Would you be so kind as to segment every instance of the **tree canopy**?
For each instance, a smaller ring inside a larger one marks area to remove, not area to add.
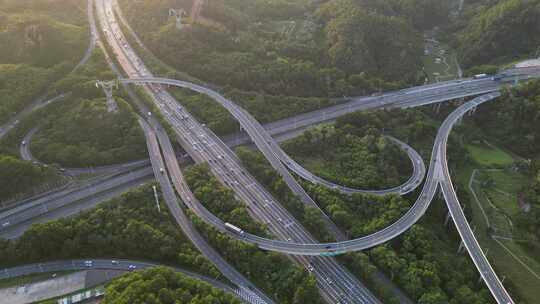
[[[22,193],[51,179],[57,178],[54,169],[34,165],[30,162],[20,160],[14,157],[0,154],[0,200],[12,198],[14,195]]]
[[[399,7],[390,14],[380,13],[376,5],[368,6],[351,1],[331,1],[327,4],[309,1],[230,1],[222,0],[209,2],[201,11],[206,19],[179,31],[166,13],[172,1],[126,3],[122,6],[134,28],[155,55],[171,66],[190,75],[222,87],[277,96],[339,96],[369,92],[396,87],[415,82],[420,71],[421,37],[419,30],[413,26],[408,14],[421,6],[424,15],[432,16],[430,7],[445,2],[437,0],[404,2],[392,1],[392,5]],[[190,2],[180,1],[175,6],[189,9]],[[337,12],[333,10],[334,5],[345,8]]]
[[[501,1],[489,1],[473,6],[469,12],[464,15],[462,21],[457,27],[461,27],[455,36],[461,61],[467,67],[483,64],[507,62],[522,57],[527,54],[534,54],[540,44],[540,38],[537,34],[540,30],[540,0],[503,0]]]
[[[34,156],[47,163],[58,163],[70,167],[80,167],[106,165],[142,159],[147,156],[144,136],[131,107],[122,98],[115,98],[118,105],[118,112],[108,112],[105,98],[74,100],[75,103],[63,112],[57,112],[50,115],[37,132],[31,146]]]
[[[207,283],[190,277],[166,267],[156,267],[130,273],[117,278],[108,284],[103,301],[104,304],[118,304],[131,303],[136,304],[140,303],[151,304],[174,304],[178,303],[187,304],[239,304],[242,302],[233,295],[222,290],[212,286]]]

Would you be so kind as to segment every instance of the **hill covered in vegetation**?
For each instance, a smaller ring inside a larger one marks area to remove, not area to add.
[[[20,160],[11,156],[0,154],[0,201],[2,200],[9,199],[18,194],[23,193],[28,190],[45,182],[57,178],[55,170],[41,166],[36,166],[29,162]]]
[[[47,85],[68,73],[82,56],[87,45],[88,32],[85,15],[86,2],[81,0],[71,1],[61,0],[33,1],[1,0],[0,5],[0,124],[7,120],[12,113],[18,112],[33,99],[45,91]]]
[[[461,62],[467,67],[485,64],[498,64],[508,62],[519,58],[532,57],[540,46],[540,38],[537,34],[540,30],[540,0],[501,0],[499,1],[473,1],[465,12],[458,24],[455,39]]]
[[[117,98],[118,112],[108,112],[105,98],[75,100],[75,104],[68,108],[66,112],[59,112],[50,115],[48,120],[42,125],[32,142],[32,151],[34,156],[47,163],[58,163],[70,167],[80,167],[106,165],[142,159],[147,156],[145,143],[143,134],[133,110],[124,100]]]
[[[412,83],[420,78],[422,49],[421,28],[441,19],[436,16],[447,15],[446,1],[364,1],[335,0],[322,3],[314,1],[246,1],[223,0],[207,2],[202,11],[204,19],[190,27],[179,30],[167,13],[169,7],[183,7],[188,12],[192,1],[174,1],[170,0],[157,3],[150,1],[131,2],[121,1],[122,7],[132,25],[156,56],[178,70],[220,86],[272,95],[305,96],[338,96],[353,94],[362,94]]]

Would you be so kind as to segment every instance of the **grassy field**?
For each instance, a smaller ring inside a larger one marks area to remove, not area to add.
[[[510,218],[520,211],[517,204],[515,195],[522,185],[527,182],[526,176],[519,173],[501,169],[493,170],[494,167],[499,168],[511,165],[514,160],[511,155],[496,147],[491,147],[484,144],[472,144],[467,146],[470,156],[470,161],[463,167],[458,169],[457,182],[464,186],[468,185],[474,169],[481,170],[474,179],[478,181],[472,185],[482,207],[487,215],[491,225],[498,229],[495,234],[507,236],[512,236],[512,227],[506,215]],[[502,239],[491,239],[483,213],[479,205],[474,199],[471,192],[471,198],[466,207],[471,209],[473,216],[472,226],[476,227],[475,235],[492,264],[501,279],[510,280],[514,286],[513,295],[519,297],[522,303],[532,304],[537,303],[540,296],[540,277],[536,276],[540,273],[540,262],[538,254],[528,252],[518,241]],[[491,179],[491,187],[481,187],[481,181]]]
[[[495,149],[483,143],[479,144],[468,144],[466,147],[470,155],[473,162],[484,168],[491,168],[495,166],[507,166],[512,164],[513,160],[512,156],[506,153],[500,149]]]
[[[488,170],[490,171],[480,171],[481,173],[477,179],[481,183],[490,181],[490,186],[483,189],[483,191],[492,204],[502,212],[510,216],[515,215],[522,211],[519,208],[517,201],[517,195],[522,187],[528,183],[527,176],[521,173],[510,170],[498,170],[494,171]]]

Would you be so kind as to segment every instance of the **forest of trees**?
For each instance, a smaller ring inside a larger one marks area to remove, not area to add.
[[[104,304],[144,303],[161,304],[173,304],[177,303],[188,304],[239,304],[242,302],[233,295],[222,290],[214,287],[205,282],[195,279],[166,267],[157,267],[129,273],[117,278],[107,285],[105,296],[103,300]]]
[[[25,105],[42,92],[52,80],[59,76],[59,72],[65,70],[63,66],[59,66],[56,68],[42,68],[24,64],[0,64],[0,124],[4,123],[14,114],[23,109]]]
[[[323,5],[317,12],[317,16],[324,27],[324,39],[327,46],[326,50],[330,65],[345,71],[349,74],[357,74],[362,72],[368,75],[372,75],[391,80],[404,80],[410,83],[414,82],[420,67],[420,60],[422,52],[420,33],[416,31],[406,19],[395,16],[388,16],[379,10],[377,6],[373,9],[367,8],[357,1],[347,0],[335,0]]]
[[[367,133],[355,133],[351,125],[343,125],[339,127],[332,125],[324,125],[306,130],[302,135],[284,144],[285,150],[292,156],[303,164],[302,160],[306,160],[308,169],[322,178],[347,186],[364,189],[383,189],[393,187],[401,184],[411,175],[411,163],[407,156],[398,146],[374,129]]]
[[[323,4],[307,1],[251,1],[248,6],[244,1],[210,1],[202,13],[213,22],[202,21],[186,30],[177,30],[166,12],[173,4],[171,0],[157,3],[145,1],[134,3],[120,2],[131,24],[156,56],[174,68],[206,81],[223,87],[281,96],[338,96],[368,93],[384,89],[390,89],[416,82],[420,76],[422,49],[421,29],[447,19],[440,17],[448,15],[447,1],[438,0],[422,1],[415,0],[405,1],[388,0],[383,4],[373,1],[334,0]],[[295,22],[296,31],[286,34],[277,28],[288,22]],[[174,6],[189,9],[190,1],[175,1]]]
[[[2,200],[9,199],[18,194],[23,193],[43,183],[57,178],[57,176],[54,169],[34,165],[30,162],[21,160],[11,156],[0,154],[0,201]]]
[[[540,0],[502,0],[500,1],[474,1],[464,13],[459,23],[451,29],[458,51],[461,63],[466,67],[490,63],[499,64],[526,57],[533,57],[540,44],[540,38],[537,34],[540,30]]]
[[[540,81],[535,80],[525,83],[516,88],[508,89],[504,91],[502,96],[495,101],[484,105],[481,110],[474,116],[475,122],[479,124],[488,135],[496,139],[517,154],[529,158],[535,158],[540,151]]]

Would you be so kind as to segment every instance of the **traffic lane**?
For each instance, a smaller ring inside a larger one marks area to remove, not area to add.
[[[440,155],[442,163],[443,179],[441,182],[442,191],[451,215],[463,242],[470,256],[496,301],[501,304],[514,303],[491,266],[474,235],[462,209],[452,183],[447,162],[446,150],[448,135],[443,141],[443,145],[440,151]],[[460,114],[459,117],[454,116],[453,119],[455,121],[468,111],[481,104],[500,96],[500,93],[494,93],[479,97],[458,109],[456,113]],[[448,134],[453,126],[447,126]]]
[[[51,221],[76,215],[83,211],[91,209],[95,207],[102,202],[119,196],[130,191],[135,188],[141,185],[152,181],[153,177],[150,175],[139,179],[130,181],[129,183],[114,187],[107,191],[94,194],[92,196],[79,200],[44,213],[37,213],[37,215],[29,217],[30,219],[10,224],[7,228],[0,230],[0,238],[9,239],[14,239],[19,237],[33,225],[40,223],[45,223]]]
[[[148,170],[142,170],[130,174],[111,179],[99,184],[79,190],[68,193],[60,197],[35,204],[20,211],[3,216],[0,220],[1,224],[0,233],[8,230],[18,225],[46,215],[56,210],[65,208],[69,209],[72,203],[81,200],[85,201],[93,197],[98,198],[100,193],[105,193],[109,192],[122,193],[143,181],[146,181],[150,174]]]

